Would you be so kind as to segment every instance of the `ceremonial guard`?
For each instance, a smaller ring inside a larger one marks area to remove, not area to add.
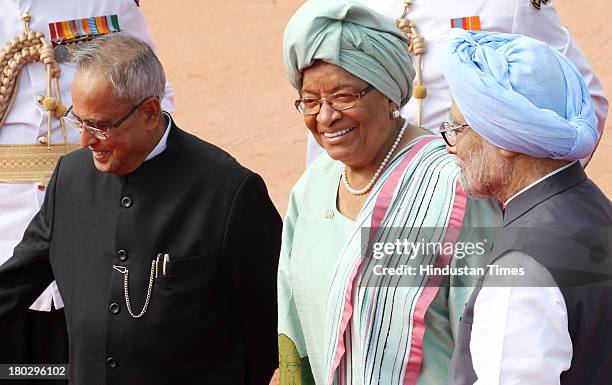
[[[10,257],[16,244],[21,240],[25,228],[42,204],[49,179],[59,157],[79,147],[77,131],[66,129],[61,115],[71,103],[70,88],[75,69],[67,62],[70,50],[86,41],[120,30],[139,37],[151,45],[152,41],[143,16],[134,0],[111,0],[107,1],[75,0],[57,1],[0,0],[0,113],[0,264]],[[54,282],[32,305],[29,311],[9,329],[0,333],[0,363],[68,363],[66,330],[62,300]],[[167,85],[163,108],[168,111],[173,111],[173,94]],[[23,379],[18,384],[27,384]]]
[[[558,15],[550,0],[474,0],[461,2],[450,0],[356,0],[367,5],[374,10],[395,20],[400,28],[409,36],[409,47],[417,73],[414,83],[413,96],[407,105],[403,107],[402,114],[409,122],[417,124],[431,131],[435,131],[446,118],[450,111],[451,99],[450,92],[442,71],[442,56],[450,29],[455,28],[522,34],[545,42],[565,55],[577,66],[586,82],[595,105],[598,122],[598,136],[601,137],[608,111],[608,103],[600,83],[579,46],[567,28],[561,25]],[[307,163],[310,164],[322,151],[309,133],[307,156]]]

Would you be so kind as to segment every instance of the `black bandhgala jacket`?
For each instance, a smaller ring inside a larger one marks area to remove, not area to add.
[[[27,229],[12,258],[0,267],[0,328],[18,317],[55,278],[64,301],[70,342],[70,384],[87,385],[187,384],[212,385],[267,384],[277,364],[276,275],[280,246],[281,220],[269,197],[263,180],[256,174],[243,167],[227,153],[181,130],[172,122],[166,150],[126,177],[96,171],[90,150],[79,150],[60,159],[49,185],[44,204]],[[132,318],[126,306],[124,276],[119,265],[128,269],[128,290],[133,312],[138,315],[145,302],[152,264],[160,253],[169,255],[164,276],[161,266],[154,281],[148,310],[141,319]]]

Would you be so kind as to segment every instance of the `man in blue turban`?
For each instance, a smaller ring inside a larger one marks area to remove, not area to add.
[[[452,30],[445,58],[445,73],[453,98],[450,118],[441,128],[448,150],[455,155],[462,172],[465,190],[469,195],[495,197],[504,208],[504,219],[488,261],[489,271],[475,289],[463,313],[449,374],[449,385],[480,384],[603,384],[609,382],[610,358],[601,354],[612,342],[612,292],[608,285],[612,280],[612,262],[610,256],[610,228],[612,224],[612,204],[586,175],[578,159],[588,156],[595,148],[597,123],[591,98],[579,72],[569,60],[546,44],[524,36],[494,33],[480,33]]]

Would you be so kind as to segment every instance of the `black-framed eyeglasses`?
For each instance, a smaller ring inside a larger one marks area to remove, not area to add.
[[[327,97],[319,99],[315,98],[303,98],[297,99],[294,103],[297,110],[304,115],[313,115],[318,113],[323,102],[325,101],[335,110],[346,110],[355,106],[358,100],[375,87],[369,85],[357,93],[339,93],[327,96]]]
[[[440,125],[440,132],[443,138],[448,145],[448,146],[453,147],[457,145],[457,133],[465,130],[470,125],[466,124],[457,124],[453,122],[450,117]]]
[[[122,124],[140,107],[148,100],[154,96],[149,96],[134,106],[114,123],[110,126],[105,128],[98,128],[86,124],[72,112],[72,104],[65,113],[63,118],[70,123],[72,127],[76,129],[81,134],[85,130],[99,140],[107,140],[109,132],[113,129],[118,127]]]

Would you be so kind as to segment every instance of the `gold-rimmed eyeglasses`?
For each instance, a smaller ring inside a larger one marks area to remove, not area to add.
[[[65,121],[69,122],[71,126],[81,134],[85,130],[97,139],[100,140],[108,140],[108,135],[111,130],[118,127],[122,124],[140,107],[153,96],[151,96],[146,98],[139,103],[135,105],[126,113],[113,124],[107,127],[95,127],[85,123],[71,111],[74,106],[70,106],[63,117]]]
[[[450,117],[440,125],[440,132],[443,138],[448,145],[448,146],[453,147],[457,145],[457,133],[465,130],[470,125],[466,124],[458,124],[453,122],[451,117]]]
[[[336,93],[320,99],[314,98],[303,98],[297,99],[294,103],[297,110],[304,115],[314,115],[318,113],[323,102],[327,102],[334,110],[346,110],[355,106],[358,100],[375,87],[369,85],[357,93]]]

